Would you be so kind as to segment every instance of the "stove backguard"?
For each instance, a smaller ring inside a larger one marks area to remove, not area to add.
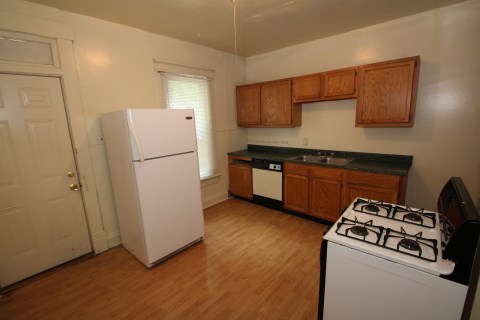
[[[440,214],[444,216],[442,230],[444,232],[449,229],[453,228],[453,233],[446,237],[446,245],[443,254],[443,259],[448,259],[455,262],[455,268],[453,273],[444,277],[463,284],[469,285],[471,281],[475,281],[475,287],[478,280],[478,270],[474,270],[474,262],[475,258],[480,259],[480,251],[479,247],[480,235],[480,217],[466,188],[461,178],[457,177],[452,177],[443,188],[438,200],[438,210]]]

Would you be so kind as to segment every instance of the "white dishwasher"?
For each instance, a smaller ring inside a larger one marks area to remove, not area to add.
[[[253,201],[260,204],[274,208],[280,209],[283,208],[283,162],[277,161],[257,159],[253,159],[252,162],[253,197]]]

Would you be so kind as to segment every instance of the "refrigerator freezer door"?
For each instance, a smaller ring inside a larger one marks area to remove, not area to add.
[[[193,110],[189,109],[176,110],[170,109],[127,109],[125,114],[130,132],[130,137],[133,160],[149,159],[178,154],[197,150],[195,128],[194,115]]]
[[[204,225],[197,157],[197,152],[193,152],[175,156],[155,159],[134,163],[136,175],[148,261],[151,264],[173,252],[203,237],[204,233]]]

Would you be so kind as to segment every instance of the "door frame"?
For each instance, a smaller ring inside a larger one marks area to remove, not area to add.
[[[108,240],[103,225],[94,174],[92,156],[88,140],[87,126],[84,115],[73,48],[73,29],[68,25],[7,12],[0,12],[0,30],[8,32],[15,32],[26,33],[41,37],[51,38],[56,41],[60,64],[56,66],[47,66],[35,64],[4,61],[0,60],[0,73],[22,75],[56,77],[60,79],[71,142],[81,188],[81,194],[88,226],[90,239],[94,252],[98,253],[109,249]]]

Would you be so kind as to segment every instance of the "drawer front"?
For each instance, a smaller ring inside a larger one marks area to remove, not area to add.
[[[296,164],[292,163],[285,163],[284,166],[284,172],[287,173],[300,175],[304,176],[308,176],[309,174],[309,167],[305,165]]]
[[[326,179],[333,180],[341,181],[343,178],[344,170],[340,169],[328,168],[315,166],[311,166],[310,168],[312,177],[318,178],[322,178]]]
[[[351,183],[356,184],[382,187],[392,189],[398,189],[400,181],[400,176],[375,173],[362,172],[356,171],[352,171],[346,170],[346,177],[347,183]]]

